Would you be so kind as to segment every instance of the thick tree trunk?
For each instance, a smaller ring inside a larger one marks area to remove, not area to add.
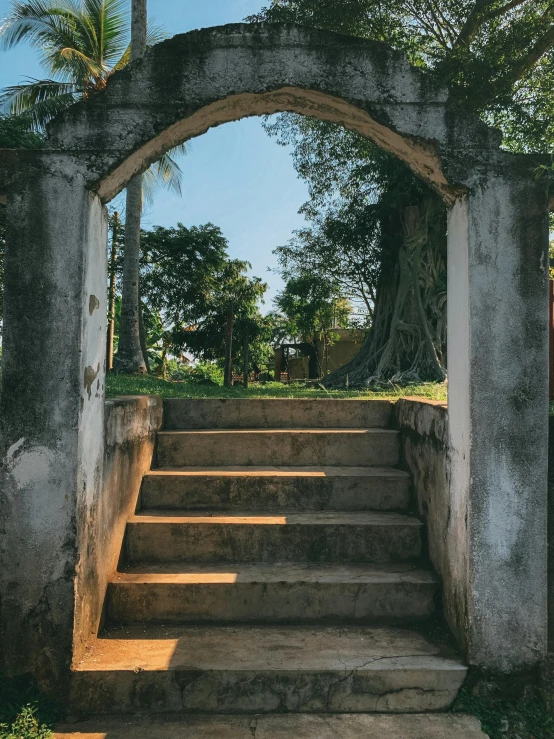
[[[226,348],[224,374],[224,387],[232,387],[232,354],[233,332],[233,322],[234,318],[233,309],[229,309],[227,314],[226,335]]]
[[[148,375],[151,371],[148,355],[147,336],[144,321],[144,313],[142,299],[140,292],[140,282],[139,285],[139,333],[142,352]]]
[[[144,54],[146,50],[147,30],[147,0],[132,0],[132,14],[131,37],[131,61],[141,58]]]
[[[146,374],[147,368],[141,345],[140,326],[140,234],[142,207],[142,175],[136,175],[129,183],[127,189],[125,248],[122,289],[122,308],[119,347],[116,363],[117,371],[134,374]],[[131,57],[131,62],[144,56],[146,48],[147,18],[147,0],[132,0]]]
[[[397,228],[396,237],[401,243],[393,269],[382,275],[376,300],[373,325],[366,340],[359,353],[351,362],[325,379],[325,386],[336,388],[358,388],[390,382],[399,383],[446,380],[446,370],[444,364],[446,337],[446,231],[443,205],[432,199],[422,203],[420,207],[407,207],[401,215],[402,229]]]
[[[249,384],[250,357],[249,356],[250,352],[249,337],[249,329],[246,324],[244,331],[243,351],[244,355],[243,360],[244,361],[243,368],[243,384],[244,388],[248,388]]]
[[[113,216],[112,235],[112,246],[110,258],[109,286],[108,301],[108,325],[106,371],[112,371],[114,364],[114,346],[115,324],[115,309],[116,287],[116,271],[118,246],[117,242],[119,227],[119,215],[116,211]]]
[[[137,175],[129,183],[127,190],[125,234],[125,250],[123,268],[122,291],[122,305],[120,327],[119,347],[115,362],[115,367],[118,371],[130,374],[146,374],[147,370],[143,355],[140,338],[139,280],[140,276],[140,231],[142,200],[142,175]]]

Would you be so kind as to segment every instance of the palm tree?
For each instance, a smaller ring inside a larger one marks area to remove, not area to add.
[[[134,176],[128,184],[126,197],[125,257],[124,255],[122,290],[122,302],[119,344],[115,365],[118,370],[129,373],[146,373],[149,369],[146,348],[141,341],[141,327],[142,311],[140,291],[140,240],[143,181],[142,174]],[[132,0],[131,33],[131,43],[130,52],[131,62],[144,56],[147,44],[147,15],[146,0]]]
[[[0,96],[0,107],[7,108],[12,115],[25,116],[33,129],[40,130],[60,112],[79,100],[90,97],[104,88],[110,76],[144,53],[146,46],[164,38],[159,29],[146,27],[146,0],[133,0],[134,40],[129,43],[128,3],[124,0],[13,0],[11,12],[0,26],[0,49],[10,49],[25,40],[40,51],[42,62],[50,76],[43,80],[27,80],[24,84],[8,87]],[[154,180],[180,193],[181,171],[176,163],[168,153],[143,177],[138,175],[129,184],[127,192],[126,231],[120,344],[118,355],[118,369],[127,372],[146,372],[146,364],[140,344],[140,307],[139,258],[143,184],[151,188]],[[173,151],[184,151],[184,146]]]

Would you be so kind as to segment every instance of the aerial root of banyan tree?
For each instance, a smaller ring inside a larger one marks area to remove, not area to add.
[[[402,384],[428,381],[443,382],[448,378],[445,366],[446,346],[446,230],[442,203],[434,198],[429,198],[419,206],[406,207],[402,214],[402,237],[394,269],[382,276],[377,295],[373,325],[359,353],[350,363],[328,376],[324,382],[327,387],[336,389],[373,387],[385,384]]]

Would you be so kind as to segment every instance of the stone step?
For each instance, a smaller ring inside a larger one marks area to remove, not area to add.
[[[453,702],[466,676],[466,668],[445,645],[416,631],[390,628],[208,627],[177,627],[140,624],[114,630],[92,643],[86,657],[73,668],[70,701],[71,709],[81,714],[152,713],[204,713],[208,714],[251,713],[413,713],[447,710]]]
[[[397,466],[399,459],[398,431],[375,429],[312,429],[205,430],[164,432],[158,433],[157,452],[157,464],[160,468],[237,465],[278,466],[284,465],[297,466]]]
[[[135,567],[130,571],[117,573],[108,586],[107,599],[107,614],[110,623],[127,624],[142,622],[179,623],[341,623],[411,623],[428,618],[433,613],[437,579],[429,572],[411,565],[299,565],[278,563],[274,565],[253,565],[185,567],[172,565]]]
[[[137,563],[185,562],[209,564],[214,563],[266,563],[270,562],[321,563],[384,563],[418,560],[421,553],[421,523],[417,518],[397,513],[361,512],[258,513],[197,512],[179,516],[172,512],[158,512],[154,516],[145,511],[132,517],[128,523],[124,545],[124,556],[126,564]]]
[[[208,429],[281,428],[285,429],[304,428],[368,428],[377,427],[386,428],[389,424],[394,403],[385,400],[317,399],[284,399],[165,399],[164,404],[164,426],[165,430]]]
[[[185,510],[217,509],[224,511],[236,509],[264,511],[289,510],[405,510],[410,504],[410,476],[405,472],[393,468],[371,467],[223,467],[208,469],[195,467],[178,470],[155,470],[147,474],[142,483],[141,506],[148,509]]]
[[[59,728],[52,739],[389,739],[488,739],[475,718],[459,714],[367,715],[362,714],[340,715],[294,715],[242,716],[184,716],[132,718],[99,718]]]

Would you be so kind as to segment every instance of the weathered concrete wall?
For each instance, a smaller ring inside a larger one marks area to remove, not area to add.
[[[449,323],[449,434],[451,458],[450,499],[453,555],[458,559],[456,581],[460,583],[460,600],[467,608],[466,646],[470,663],[504,672],[538,662],[545,655],[547,636],[547,537],[548,307],[547,294],[548,206],[546,189],[520,161],[508,169],[477,172],[469,195],[454,206],[449,219],[448,319]]]
[[[82,519],[79,548],[80,554],[76,591],[74,660],[79,660],[90,637],[96,636],[101,619],[108,579],[116,570],[121,549],[126,522],[136,507],[143,475],[150,469],[157,431],[161,428],[163,415],[163,400],[155,396],[134,396],[108,400],[105,405],[104,460],[102,485],[97,490],[97,496],[88,503]]]
[[[426,521],[429,557],[441,580],[444,615],[459,643],[466,646],[467,616],[464,599],[460,597],[460,591],[465,592],[465,575],[460,575],[459,553],[452,525],[452,502],[450,496],[450,460],[448,430],[448,410],[446,403],[405,398],[398,401],[395,406],[395,425],[401,430],[401,463],[412,475],[418,513]]]
[[[51,155],[47,164],[40,161],[19,171],[15,191],[9,194],[7,209],[7,251],[5,263],[5,320],[0,418],[0,609],[1,647],[5,670],[32,673],[54,685],[67,673],[71,658],[75,594],[74,583],[79,558],[77,533],[83,526],[82,512],[98,494],[103,464],[104,366],[106,318],[107,217],[98,197],[86,190],[81,166],[72,157]]]
[[[111,199],[131,178],[176,144],[204,133],[211,127],[250,116],[286,111],[301,113],[344,125],[400,157],[425,180],[433,184],[452,203],[460,193],[457,181],[448,181],[443,172],[443,157],[460,160],[466,168],[491,151],[498,151],[499,135],[475,119],[469,117],[448,98],[448,91],[419,70],[410,66],[405,56],[383,44],[305,27],[276,24],[238,24],[192,32],[169,40],[150,49],[143,58],[109,79],[105,92],[71,108],[51,125],[48,147],[87,152],[91,184],[105,201]]]
[[[554,416],[549,416],[548,423],[548,650],[551,656],[551,663],[554,663],[552,656],[554,653]],[[552,692],[554,701],[554,689]],[[554,685],[554,679],[551,684]]]

